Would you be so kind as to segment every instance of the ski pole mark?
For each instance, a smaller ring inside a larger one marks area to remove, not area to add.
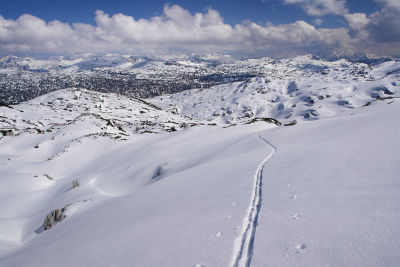
[[[258,217],[261,209],[262,201],[262,190],[263,170],[265,165],[277,150],[278,149],[267,140],[258,134],[258,137],[262,140],[269,146],[273,149],[260,164],[256,170],[254,186],[252,199],[248,210],[248,214],[243,221],[242,234],[240,239],[238,238],[235,244],[239,244],[234,248],[232,267],[249,267],[252,259],[256,229],[258,221]]]

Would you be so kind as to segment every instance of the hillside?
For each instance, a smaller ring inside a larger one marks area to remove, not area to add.
[[[323,73],[314,65],[305,66],[299,63],[315,59],[300,58],[286,62],[301,67],[302,74],[291,76],[261,76],[202,89],[195,89],[175,94],[168,94],[145,100],[121,95],[74,88],[59,90],[16,105],[0,105],[0,266],[396,266],[400,260],[399,249],[400,186],[398,177],[400,142],[396,134],[400,129],[399,62],[391,61],[374,66],[344,61],[326,62]],[[283,65],[277,64],[274,69],[278,73]]]
[[[310,55],[279,59],[266,58],[252,59],[237,59],[227,56],[208,54],[194,56],[168,57],[164,58],[108,54],[101,56],[89,54],[84,54],[71,57],[57,57],[46,59],[23,58],[12,56],[8,56],[0,59],[0,103],[11,104],[17,104],[56,90],[69,88],[88,89],[106,93],[118,93],[133,97],[152,97],[168,93],[175,93],[197,88],[209,88],[216,85],[247,81],[251,78],[258,77],[269,79],[283,79],[288,80],[309,77],[323,78],[327,75],[340,80],[348,80],[353,79],[368,80],[372,79],[370,73],[378,63],[389,59],[389,58],[370,60],[368,65],[359,61],[352,62],[345,60],[329,61],[317,58]]]

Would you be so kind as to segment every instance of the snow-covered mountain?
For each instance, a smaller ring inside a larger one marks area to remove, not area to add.
[[[160,96],[153,99],[153,103],[166,109],[174,110],[187,117],[203,120],[220,124],[226,124],[231,125],[246,122],[250,120],[265,118],[273,118],[285,123],[293,123],[299,120],[313,120],[343,114],[350,114],[355,109],[369,105],[375,101],[389,100],[400,96],[400,62],[387,62],[371,68],[367,66],[357,65],[363,70],[353,68],[342,61],[338,61],[324,67],[324,75],[307,75],[303,74],[296,77],[272,78],[256,77],[243,82],[238,82],[220,85],[207,89],[196,89],[174,94]],[[310,68],[323,68],[316,65],[303,66],[303,69]],[[356,73],[362,73],[364,77],[354,77]]]
[[[205,69],[226,68],[224,72],[260,73],[243,81],[224,81],[221,85],[144,99],[77,88],[58,90],[20,104],[0,106],[0,266],[397,266],[400,261],[399,249],[400,187],[400,142],[396,134],[400,129],[400,62],[390,61],[372,66],[343,60],[328,62],[307,56],[280,60],[264,59],[236,61],[209,56],[168,60],[169,64],[159,63],[164,68],[188,69],[206,65]],[[9,58],[7,64],[21,65],[18,58]],[[149,75],[159,75],[159,67],[147,70]],[[74,64],[84,64],[79,56]],[[36,62],[38,69],[48,65]],[[144,65],[133,69],[145,70]],[[105,69],[104,62],[97,65]]]
[[[39,60],[31,58],[20,58],[10,56],[0,59],[0,102],[8,104],[16,104],[59,89],[73,88],[90,89],[102,92],[113,92],[135,97],[151,97],[167,93],[174,93],[196,88],[208,88],[216,85],[229,83],[237,81],[242,82],[254,77],[261,77],[267,79],[295,79],[312,76],[323,77],[329,74],[337,79],[355,79],[366,80],[371,79],[370,74],[375,65],[340,60],[332,62],[315,58],[310,55],[296,57],[288,59],[274,59],[268,58],[236,60],[227,56],[209,55],[186,56],[170,58],[145,57],[113,55],[98,56],[87,54],[68,58],[60,57],[43,60]]]
[[[193,125],[201,124],[202,122],[185,118],[161,109],[155,105],[138,98],[129,98],[121,95],[100,93],[88,90],[80,89],[66,89],[56,91],[27,102],[22,103],[16,106],[5,106],[3,109],[4,116],[1,117],[2,126],[3,131],[8,131],[13,135],[19,136],[25,133],[37,133],[42,134],[61,135],[58,133],[72,132],[75,137],[101,135],[113,136],[119,138],[137,133],[156,133],[165,131],[170,132]]]

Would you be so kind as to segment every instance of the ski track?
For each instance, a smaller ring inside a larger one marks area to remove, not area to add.
[[[258,217],[261,209],[262,201],[262,189],[263,171],[265,165],[277,150],[277,148],[266,139],[259,134],[258,133],[258,137],[262,140],[269,146],[273,149],[264,159],[260,164],[257,169],[255,176],[255,180],[254,184],[253,195],[248,211],[248,215],[243,219],[242,233],[241,238],[236,240],[234,250],[232,262],[232,267],[249,267],[251,263],[253,252],[256,229],[258,222]]]

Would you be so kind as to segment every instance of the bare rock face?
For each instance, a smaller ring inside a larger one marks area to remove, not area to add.
[[[297,122],[298,121],[294,120],[288,123],[284,124],[284,126],[293,126],[297,124]]]
[[[44,230],[47,230],[53,227],[56,223],[60,222],[66,218],[67,217],[66,212],[67,206],[65,206],[65,207],[53,210],[47,215],[44,221],[43,226]]]
[[[2,134],[2,136],[14,136],[14,134],[13,130],[9,129],[3,129],[5,130],[0,130],[0,134]]]
[[[119,124],[113,120],[109,119],[108,121],[107,119],[107,126],[111,126],[116,128],[121,131],[125,132],[125,131],[120,124]]]

